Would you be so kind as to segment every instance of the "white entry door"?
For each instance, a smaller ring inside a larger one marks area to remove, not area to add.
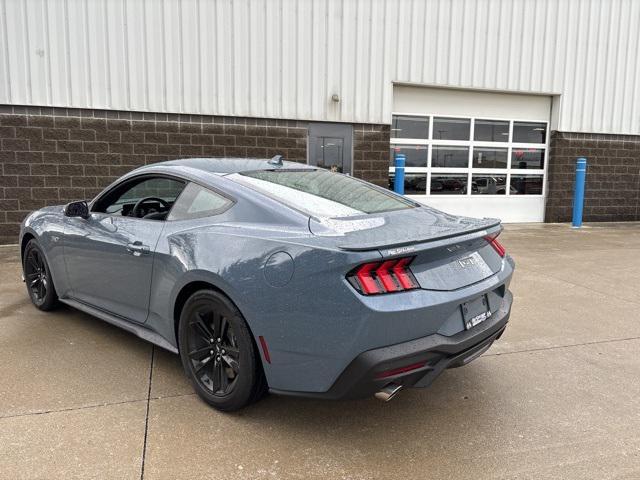
[[[406,154],[405,194],[418,201],[453,214],[477,217],[497,217],[506,222],[542,222],[544,218],[546,172],[548,159],[549,122],[551,99],[546,96],[476,92],[448,89],[395,86],[394,91],[394,110],[391,129],[389,183],[392,188],[394,175],[393,158],[396,153]]]

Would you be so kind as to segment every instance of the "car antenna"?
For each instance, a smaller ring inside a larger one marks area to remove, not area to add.
[[[269,164],[278,166],[282,166],[283,164],[283,156],[281,155],[274,155],[268,162]]]

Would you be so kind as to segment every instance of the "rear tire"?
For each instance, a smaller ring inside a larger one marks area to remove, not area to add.
[[[186,302],[182,310],[178,330],[179,349],[183,367],[197,394],[210,405],[222,411],[231,411],[240,409],[261,398],[266,391],[266,384],[259,354],[250,331],[242,315],[232,302],[225,295],[213,290],[201,290],[194,293]]]
[[[33,304],[37,308],[43,311],[48,311],[54,309],[58,304],[58,298],[48,264],[42,250],[35,239],[31,239],[25,248],[23,256],[23,271],[28,293]]]

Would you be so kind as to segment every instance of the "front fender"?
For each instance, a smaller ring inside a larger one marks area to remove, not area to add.
[[[22,247],[25,236],[31,236],[35,238],[43,253],[49,267],[51,274],[58,296],[63,297],[68,290],[68,284],[64,259],[64,217],[61,205],[42,209],[35,212],[26,217],[22,224],[19,239],[19,243],[21,247],[21,263],[23,263],[22,253]]]

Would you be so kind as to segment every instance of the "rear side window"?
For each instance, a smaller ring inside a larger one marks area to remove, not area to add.
[[[199,185],[190,182],[175,202],[167,220],[179,220],[204,217],[218,214],[229,208],[233,203],[230,199]]]
[[[257,189],[282,202],[315,216],[326,217],[340,217],[377,213],[416,207],[413,202],[379,189],[367,183],[348,176],[334,173],[323,170],[306,170],[275,170],[246,172],[230,176],[235,180]]]

